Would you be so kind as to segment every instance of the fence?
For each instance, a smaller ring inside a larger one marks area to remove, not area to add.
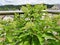
[[[0,18],[2,18],[2,19],[8,17],[6,18],[11,18],[14,17],[10,15],[14,15],[16,13],[23,14],[24,12],[20,10],[16,10],[12,11],[11,10],[9,11],[0,11]],[[55,14],[60,13],[60,10],[43,10],[43,12],[46,12]],[[7,16],[5,15],[9,15],[9,17]],[[5,16],[6,16],[7,17],[5,17]]]
[[[15,13],[24,13],[24,12],[20,10],[16,10],[12,11],[11,10],[9,11],[0,11],[0,15],[11,15]],[[54,13],[60,13],[60,10],[43,10],[43,12]]]

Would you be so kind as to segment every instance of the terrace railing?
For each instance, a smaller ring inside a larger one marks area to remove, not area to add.
[[[10,15],[16,13],[21,13],[19,14],[24,13],[22,10],[17,10],[11,11],[12,10],[8,11],[0,11],[0,15]],[[60,13],[60,10],[50,10],[46,9],[48,10],[42,10],[43,12],[54,13]]]

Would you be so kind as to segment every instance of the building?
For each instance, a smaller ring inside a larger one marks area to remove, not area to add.
[[[60,4],[57,4],[53,6],[52,9],[53,10],[60,10]]]

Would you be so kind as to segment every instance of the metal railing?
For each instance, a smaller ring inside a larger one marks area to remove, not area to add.
[[[10,15],[16,13],[25,13],[21,10],[17,10],[11,11],[12,10],[8,11],[0,11],[0,15],[8,15],[6,14]],[[48,10],[42,10],[43,12],[54,13],[60,13],[60,10],[50,10],[46,9]]]

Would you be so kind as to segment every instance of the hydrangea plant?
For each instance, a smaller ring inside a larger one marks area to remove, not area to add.
[[[54,16],[53,18],[49,16],[50,15],[46,12],[41,11],[44,10],[47,8],[45,5],[40,4],[38,5],[31,6],[31,5],[22,6],[21,9],[24,13],[25,14],[17,14],[15,13],[13,21],[9,20],[6,21],[0,20],[0,45],[60,45],[60,26],[58,22],[60,21],[58,21],[60,18],[60,16]]]

